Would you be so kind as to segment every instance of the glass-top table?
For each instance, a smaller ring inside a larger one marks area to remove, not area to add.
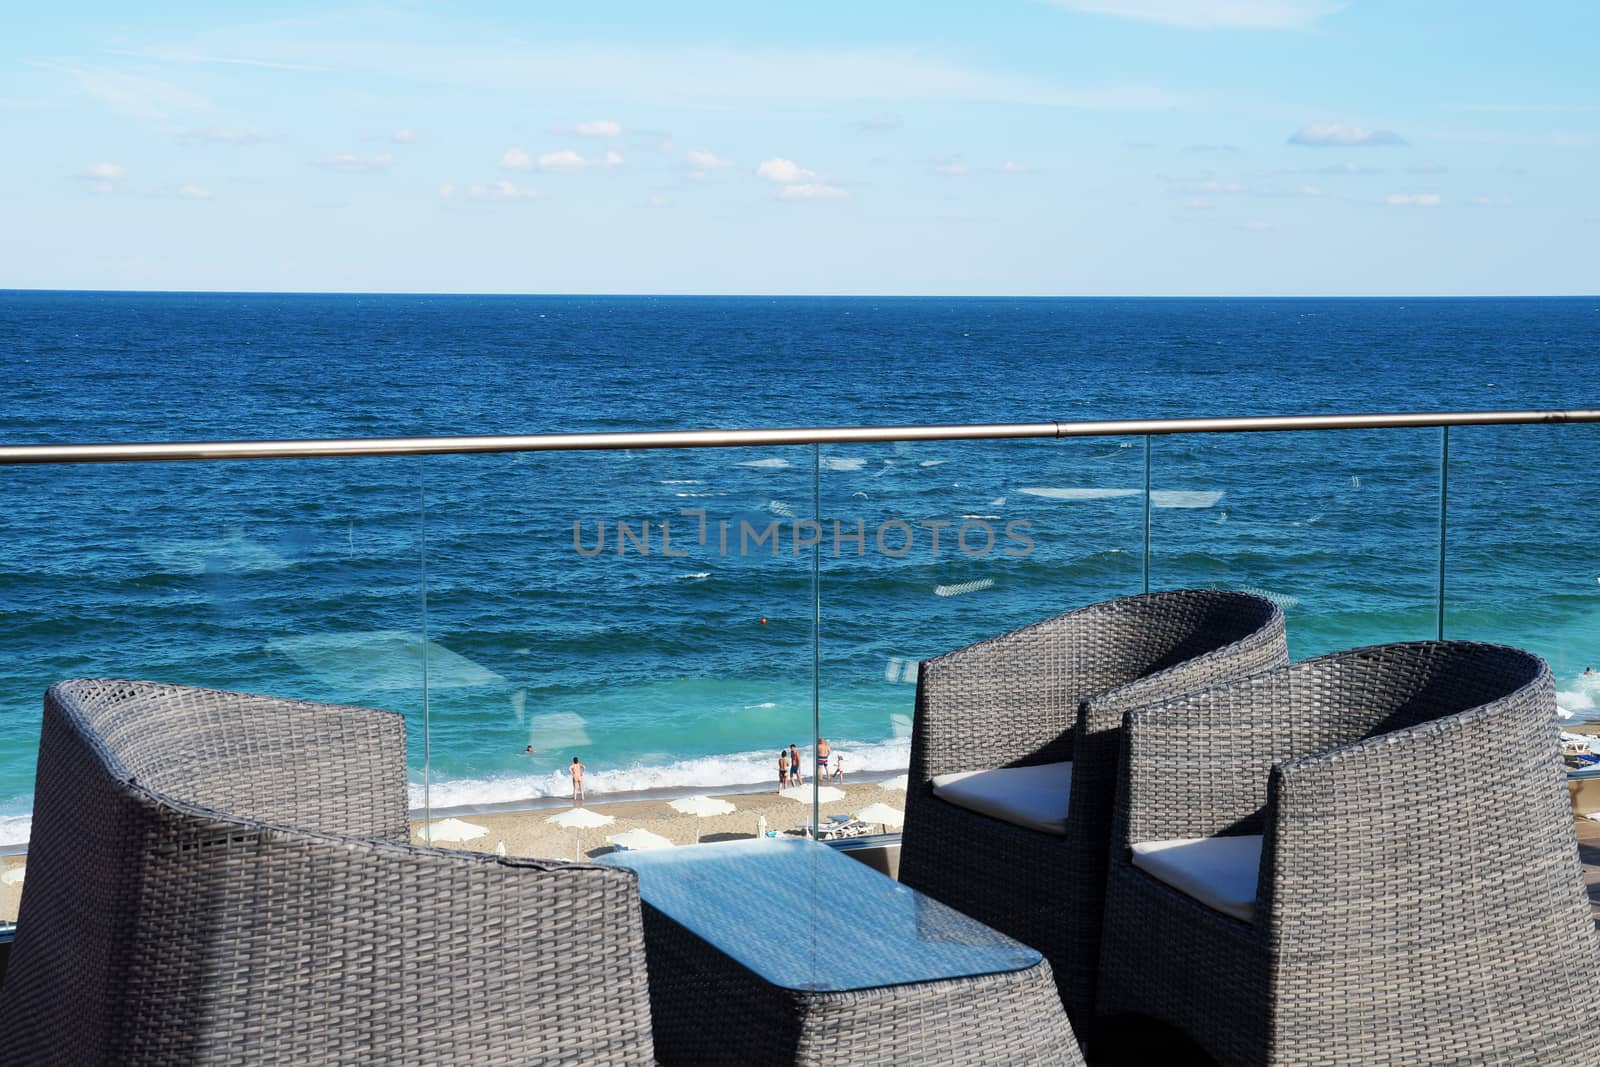
[[[1083,1063],[1042,954],[819,843],[781,837],[612,854],[595,861],[635,870],[644,906],[647,961],[657,1055],[661,1063],[758,1067],[764,1065],[884,1063],[993,1064],[997,1057],[1033,1064],[1074,1065]]]

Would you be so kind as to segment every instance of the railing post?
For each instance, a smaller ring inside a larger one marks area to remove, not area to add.
[[[1439,477],[1438,564],[1436,619],[1436,639],[1444,640],[1445,623],[1447,520],[1449,471],[1449,425],[1441,426],[1441,444]]]
[[[1150,590],[1151,530],[1151,454],[1152,443],[1151,435],[1144,436],[1144,473],[1143,558],[1142,570],[1143,580],[1143,592],[1147,594]]]

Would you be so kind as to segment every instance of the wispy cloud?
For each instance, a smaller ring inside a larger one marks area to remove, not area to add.
[[[785,199],[815,200],[820,199],[839,199],[848,197],[848,192],[840,187],[819,183],[800,183],[785,186],[779,195]]]
[[[417,135],[410,128],[401,128],[394,131],[390,136],[390,140],[395,143],[412,143],[417,140]]]
[[[1189,29],[1226,29],[1293,30],[1306,28],[1321,19],[1345,9],[1346,4],[1337,0],[1050,0],[1055,6],[1076,12],[1102,15]]]
[[[176,192],[180,198],[194,200],[210,200],[213,194],[209,190],[194,184],[186,184],[179,187]]]
[[[201,142],[238,145],[260,144],[273,139],[257,130],[245,128],[214,127],[200,130],[184,130],[179,139],[190,142]]]
[[[106,194],[115,191],[127,173],[126,167],[120,164],[108,162],[96,162],[85,167],[78,177],[87,182],[90,190],[98,194]]]
[[[82,91],[119,113],[141,120],[164,120],[183,113],[212,111],[213,107],[209,100],[180,88],[170,82],[141,75],[128,74],[106,68],[84,68],[51,63],[36,63],[39,67],[64,73],[71,77]]]
[[[1406,145],[1407,141],[1395,132],[1381,129],[1369,129],[1331,122],[1311,124],[1303,127],[1288,138],[1288,143],[1314,147],[1357,147]]]
[[[623,131],[620,124],[612,120],[599,119],[577,124],[575,131],[578,135],[587,136],[619,137]]]
[[[335,73],[335,69],[330,67],[246,57],[215,56],[162,48],[152,48],[144,50],[111,50],[108,54],[175,64],[214,65],[233,65],[300,72]]]
[[[393,164],[395,158],[389,153],[381,153],[371,156],[361,156],[349,153],[344,153],[335,156],[325,164],[330,168],[345,173],[369,173],[384,170]]]
[[[544,153],[536,157],[520,148],[509,148],[501,157],[500,167],[510,170],[537,170],[549,172],[579,172],[591,169],[606,169],[622,165],[624,160],[621,154],[615,151],[608,151],[598,157],[586,157],[576,151],[567,149]]]
[[[509,180],[498,180],[493,182],[458,185],[454,183],[444,183],[438,187],[439,196],[443,199],[451,199],[459,197],[476,200],[498,200],[507,201],[536,199],[539,195],[534,189],[519,186]]]
[[[970,173],[968,165],[957,160],[935,164],[933,168],[935,172],[949,176],[962,176]]]
[[[720,158],[714,153],[706,150],[692,149],[687,151],[685,157],[689,165],[699,171],[706,171],[731,167],[733,165],[731,160]]]
[[[1419,193],[1417,194],[1390,194],[1384,198],[1384,203],[1389,206],[1400,207],[1438,207],[1442,201],[1441,195],[1433,193]]]
[[[1004,173],[1018,174],[1027,173],[1028,167],[1010,160],[1007,160],[1000,169]]]

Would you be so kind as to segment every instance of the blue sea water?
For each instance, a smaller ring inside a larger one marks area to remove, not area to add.
[[[853,772],[904,766],[917,660],[1075,605],[1143,588],[1145,440],[1103,437],[1072,440],[0,468],[0,842],[25,838],[42,692],[53,679],[86,675],[133,676],[391,708],[408,716],[413,799],[439,806],[510,802],[562,792],[574,755],[590,767],[591,793],[661,787],[715,788],[770,779],[778,747],[810,738],[815,637],[822,730]],[[1324,412],[1599,407],[1600,299],[1180,300],[366,296],[0,292],[0,443],[26,443],[1030,421]],[[1286,606],[1293,655],[1435,634],[1440,578],[1441,434],[1437,429],[1152,438],[1149,584],[1256,589]],[[1600,695],[1581,671],[1600,660],[1600,540],[1591,514],[1600,426],[1455,429],[1450,435],[1444,591],[1446,635],[1521,643],[1550,659],[1568,709],[1587,717]],[[813,538],[818,538],[820,629],[812,626]]]

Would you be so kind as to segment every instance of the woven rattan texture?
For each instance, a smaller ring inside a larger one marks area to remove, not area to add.
[[[1105,918],[1100,997],[1102,1012],[1155,1016],[1181,1027],[1226,1065],[1529,1064],[1594,1067],[1600,1026],[1600,950],[1583,888],[1558,743],[1552,681],[1543,661],[1517,649],[1460,642],[1426,642],[1366,648],[1325,656],[1130,712],[1125,731],[1125,784],[1119,795]],[[1252,922],[1224,917],[1130,865],[1130,842],[1238,832],[1265,834],[1260,883]]]
[[[1106,864],[1122,716],[1125,709],[1281,665],[1287,661],[1283,615],[1271,601],[1228,591],[1172,591],[1125,598],[1091,605],[927,661],[919,676],[899,879],[1046,954],[1075,1028],[1084,1035],[1092,1024]],[[1072,759],[1070,815],[1065,837],[1027,830],[946,803],[932,796],[931,779],[937,774]]]
[[[28,873],[14,950],[0,1001],[0,1028],[9,1062],[46,1065],[305,1064],[396,1063],[454,1065],[566,1064],[642,1065],[652,1062],[642,921],[632,872],[421,848],[406,844],[404,728],[394,714],[139,682],[81,680],[57,684],[46,695]]]

